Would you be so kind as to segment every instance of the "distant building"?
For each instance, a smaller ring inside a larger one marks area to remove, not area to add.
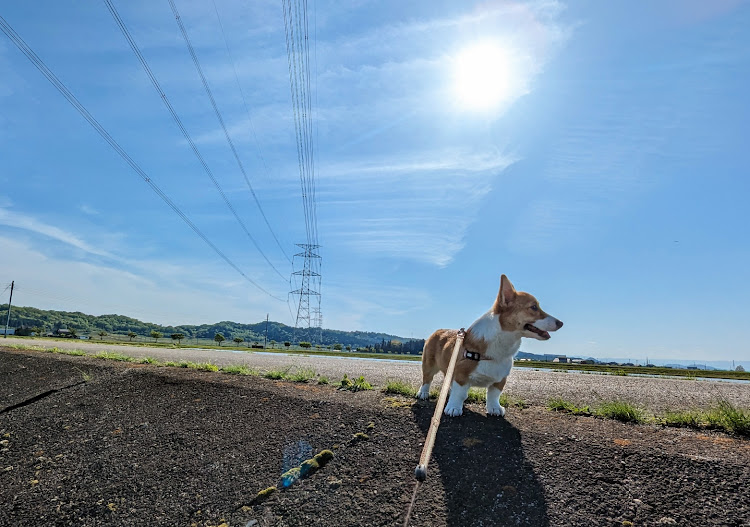
[[[570,359],[565,356],[557,356],[551,361],[554,363],[569,363],[570,361]]]
[[[15,328],[7,328],[7,334],[4,326],[2,327],[0,327],[0,335],[14,335],[15,333]]]
[[[574,364],[579,364],[584,365],[591,364],[595,364],[595,361],[591,359],[574,358],[569,361],[573,363]]]

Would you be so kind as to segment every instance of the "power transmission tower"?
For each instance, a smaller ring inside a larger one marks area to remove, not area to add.
[[[292,274],[303,277],[300,288],[291,292],[292,294],[299,295],[298,309],[295,324],[295,328],[307,328],[310,342],[314,341],[312,330],[313,327],[317,327],[322,318],[320,314],[320,292],[313,289],[317,285],[319,287],[321,276],[315,269],[319,269],[320,257],[317,253],[317,249],[321,246],[313,244],[295,244],[304,251],[293,256],[296,258],[303,257],[303,269]],[[310,296],[317,297],[317,309],[313,308],[311,312]]]

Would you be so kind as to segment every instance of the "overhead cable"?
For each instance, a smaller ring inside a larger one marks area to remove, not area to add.
[[[247,281],[272,298],[284,302],[284,300],[270,293],[249,277],[210,240],[157,185],[88,111],[14,30],[2,16],[0,16],[0,28],[18,48],[98,133],[130,166],[149,186],[191,229],[198,236],[218,255]]]
[[[175,4],[173,0],[169,0],[170,5],[187,47],[204,86],[206,92],[229,145],[240,170],[260,212],[267,226],[278,246],[286,258],[291,262],[291,260],[284,250],[269,222],[249,179],[225,124],[204,74]]]
[[[244,232],[264,259],[283,280],[288,280],[267,257],[238,214],[197,148],[194,142],[170,102],[130,33],[111,0],[104,0],[114,19],[146,73],[155,89],[196,156],[208,176]]]

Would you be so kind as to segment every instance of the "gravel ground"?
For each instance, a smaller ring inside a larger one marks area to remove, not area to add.
[[[554,371],[538,371],[514,368],[505,390],[506,394],[534,405],[545,405],[551,397],[560,397],[582,405],[596,405],[599,401],[625,400],[657,413],[672,409],[706,408],[723,399],[743,408],[750,408],[750,384],[713,380],[697,380],[604,375]],[[351,377],[362,375],[372,384],[383,386],[389,378],[405,381],[417,388],[421,382],[421,367],[420,362],[329,357],[311,357],[273,353],[250,353],[188,348],[181,349],[103,344],[83,341],[51,341],[7,338],[7,343],[83,350],[87,352],[112,351],[135,357],[151,356],[161,361],[177,361],[210,362],[220,366],[244,364],[262,371],[282,369],[286,367],[312,368],[320,375],[337,382],[345,373]],[[443,376],[439,374],[433,382],[433,387],[439,387]]]

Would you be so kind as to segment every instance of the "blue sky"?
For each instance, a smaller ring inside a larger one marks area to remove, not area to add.
[[[739,1],[669,1],[632,6],[630,2],[397,2],[362,0],[348,3],[311,1],[310,22],[315,38],[318,229],[322,258],[324,327],[383,331],[409,337],[426,337],[435,328],[467,326],[492,305],[502,272],[566,324],[549,342],[524,342],[525,351],[608,357],[750,360],[746,336],[750,282],[750,190],[747,139],[750,135],[750,3]],[[291,307],[255,289],[199,239],[112,150],[3,34],[0,38],[0,285],[16,280],[15,304],[102,314],[115,312],[162,323],[257,322],[266,316],[292,325]],[[203,232],[254,281],[284,300],[290,288],[251,245],[178,130],[102,2],[54,2],[4,4],[0,13],[90,112]],[[276,234],[291,255],[305,237],[281,2],[215,0],[233,60],[228,55],[212,1],[175,1],[249,177]],[[115,1],[117,9],[220,185],[264,252],[286,278],[293,270],[263,222],[205,94],[167,2]],[[456,90],[465,50],[489,41],[503,56],[485,67],[503,76],[502,95],[492,105],[472,106]],[[235,67],[248,105],[249,118],[234,75]]]

